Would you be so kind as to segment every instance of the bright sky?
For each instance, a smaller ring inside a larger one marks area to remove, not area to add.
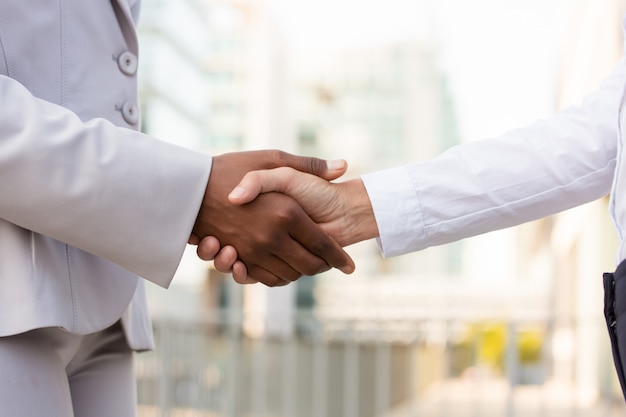
[[[559,0],[293,0],[263,0],[268,3],[286,34],[294,51],[304,55],[308,51],[387,42],[405,38],[430,39],[441,44],[442,67],[449,74],[459,118],[461,132],[465,139],[475,139],[486,136],[493,136],[551,113],[553,108],[554,77],[559,56],[558,52],[567,11],[575,2]]]

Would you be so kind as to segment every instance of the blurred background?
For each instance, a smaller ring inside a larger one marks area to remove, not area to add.
[[[614,370],[602,312],[602,272],[614,269],[615,240],[605,199],[547,219],[401,257],[383,259],[372,240],[348,248],[358,267],[350,277],[333,271],[314,277],[304,277],[288,287],[270,289],[259,285],[241,287],[206,263],[198,262],[190,247],[169,291],[147,284],[158,349],[136,356],[141,417],[218,417],[619,416],[626,411]],[[142,0],[140,82],[145,131],[160,138],[211,154],[271,147],[324,158],[346,158],[351,166],[347,177],[433,157],[452,145],[497,135],[551,114],[579,100],[606,76],[622,54],[621,16],[626,10],[625,0],[160,0]]]

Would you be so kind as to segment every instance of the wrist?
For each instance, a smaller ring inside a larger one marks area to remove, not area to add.
[[[344,203],[345,207],[344,214],[344,233],[342,245],[347,246],[358,242],[375,238],[379,236],[379,232],[372,205],[362,180],[358,178],[338,184],[343,188],[341,195],[345,196]]]

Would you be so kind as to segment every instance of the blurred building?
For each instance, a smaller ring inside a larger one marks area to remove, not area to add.
[[[282,39],[259,1],[245,0],[184,0],[173,2],[158,0],[147,0],[143,2],[140,26],[142,74],[140,88],[143,103],[144,129],[154,135],[213,155],[234,150],[273,147],[290,150],[295,147],[286,127],[285,115],[288,109],[285,53]]]
[[[154,0],[143,2],[139,33],[141,49],[139,88],[142,102],[143,130],[157,137],[194,149],[202,149],[210,145],[210,138],[208,132],[208,116],[211,110],[209,101],[211,88],[208,72],[204,65],[211,39],[206,30],[207,23],[206,10],[202,2],[195,0],[185,0],[174,2]],[[184,26],[179,25],[181,21],[185,22]]]
[[[300,146],[303,152],[333,156],[344,154],[348,156],[352,171],[355,175],[400,164],[431,158],[459,142],[453,103],[445,75],[440,68],[438,51],[432,40],[410,39],[388,44],[357,47],[336,51],[312,53],[296,65],[297,81],[296,114]]]
[[[324,157],[350,156],[351,176],[380,168],[432,157],[458,141],[453,106],[444,75],[438,67],[437,49],[427,42],[418,40],[339,52],[334,55],[309,56],[307,71],[300,71],[289,56],[280,33],[261,2],[250,0],[187,0],[175,3],[153,0],[144,2],[140,30],[143,68],[141,86],[145,132],[212,154],[243,149],[276,148]],[[187,287],[176,284],[187,281],[184,276],[202,274],[196,265],[190,268],[182,267],[169,293],[151,289],[155,314],[191,318],[204,308],[229,308],[236,304],[244,310],[244,327],[250,335],[260,335],[267,331],[278,334],[295,330],[294,308],[305,313],[336,311],[334,292],[350,298],[351,290],[363,285],[351,283],[361,277],[365,279],[363,286],[375,291],[379,279],[393,293],[405,293],[411,287],[415,296],[422,294],[424,281],[446,282],[461,272],[461,243],[389,260],[382,260],[373,241],[352,247],[360,272],[351,278],[331,273],[318,278],[303,279],[295,286],[269,290],[260,286],[241,288],[225,286],[226,280],[217,271],[209,271],[207,304],[196,298],[198,281]],[[360,315],[358,305],[366,305],[368,297],[354,297],[354,313],[348,316],[368,320],[368,315]],[[401,317],[402,309],[394,308],[394,296],[383,297],[378,303]],[[165,302],[178,292],[178,302]],[[185,28],[173,23],[185,19]]]
[[[491,323],[521,322],[521,332],[537,329],[536,323],[546,323],[550,316],[550,273],[545,267],[547,253],[536,247],[549,235],[540,228],[527,233],[523,229],[508,232],[504,245],[491,246],[491,253],[480,252],[483,246],[468,240],[388,259],[382,259],[375,242],[364,242],[348,249],[356,261],[357,271],[349,278],[333,271],[312,279],[298,281],[301,314],[305,313],[304,304],[310,309],[310,320],[300,321],[302,332],[317,331],[337,339],[360,332],[363,337],[407,342],[416,337],[425,337],[444,350],[447,344],[461,344],[474,328]],[[300,64],[296,102],[298,135],[302,152],[330,158],[349,154],[350,176],[431,158],[459,142],[454,104],[446,76],[440,68],[438,50],[431,38],[367,47],[310,57]],[[492,280],[492,270],[485,265],[490,257],[513,259],[521,248],[529,259],[512,262]],[[529,242],[516,241],[518,233],[528,236]]]
[[[277,148],[324,157],[349,156],[350,177],[382,168],[431,158],[459,141],[453,103],[445,74],[440,70],[438,51],[431,39],[418,39],[309,56],[295,64],[284,45],[284,40],[261,2],[253,0],[186,0],[175,3],[159,0],[144,1],[141,29],[143,71],[141,85],[145,130],[155,136],[213,154],[242,149]],[[221,274],[189,261],[193,267],[182,266],[172,288],[166,293],[151,287],[155,314],[187,319],[230,309],[240,310],[245,332],[252,336],[287,334],[294,332],[324,332],[330,322],[334,330],[355,321],[365,323],[382,318],[389,320],[389,334],[398,336],[396,321],[449,320],[470,323],[507,317],[545,318],[549,286],[528,286],[529,280],[512,278],[496,284],[477,285],[485,271],[468,269],[466,260],[473,246],[460,242],[390,259],[382,259],[374,242],[364,242],[349,249],[359,267],[353,276],[347,277],[335,271],[301,280],[296,285],[270,290],[261,286],[232,287]],[[510,242],[507,257],[519,249]],[[198,296],[200,286],[205,285],[204,299]],[[434,329],[436,335],[446,330]]]
[[[290,131],[286,54],[283,41],[262,4],[253,0],[185,0],[177,1],[147,0],[143,2],[139,33],[141,45],[141,69],[140,88],[143,116],[143,130],[157,137],[212,155],[239,150],[275,148],[294,152],[296,145],[295,138]],[[201,316],[207,307],[217,309],[225,306],[226,300],[241,297],[241,288],[232,289],[238,294],[230,295],[223,276],[212,271],[209,281],[210,293],[204,300],[197,295],[209,270],[190,256],[184,259],[171,290],[166,294],[154,287],[149,288],[154,315],[190,319]],[[293,288],[269,292],[264,289],[246,288],[245,304],[256,310],[276,306],[281,310],[287,308],[286,318],[292,317]],[[257,323],[256,319],[246,326],[252,329],[264,328],[265,322]],[[280,328],[292,328],[291,320],[283,324],[276,324]]]
[[[276,148],[293,151],[295,143],[289,131],[289,114],[288,91],[289,83],[284,40],[261,2],[252,0],[202,0],[207,12],[206,30],[210,38],[204,66],[208,73],[210,89],[209,96],[210,104],[208,131],[211,139],[210,146],[205,149],[213,154],[235,150]]]
[[[384,168],[434,157],[448,147],[459,143],[453,104],[445,76],[438,66],[438,53],[431,42],[416,39],[385,45],[356,48],[309,56],[299,64],[295,95],[297,132],[301,152],[330,158],[347,157],[350,167],[348,176],[354,176]],[[357,272],[349,277],[331,271],[308,283],[302,280],[298,282],[301,291],[315,285],[312,311],[324,320],[371,320],[371,314],[381,314],[381,307],[389,314],[406,319],[423,319],[423,314],[407,316],[407,312],[398,306],[396,295],[421,298],[427,296],[429,283],[449,284],[462,273],[461,243],[392,259],[382,259],[375,242],[365,242],[349,249],[357,264]],[[416,301],[413,306],[424,305]]]
[[[551,347],[555,352],[554,375],[556,379],[574,381],[581,397],[590,402],[598,394],[621,396],[614,371],[608,335],[605,328],[597,324],[604,323],[602,272],[614,270],[617,239],[608,214],[608,196],[603,199],[555,216],[551,219],[538,223],[542,229],[533,230],[544,236],[544,244],[548,245],[553,277],[551,312],[555,334]],[[612,0],[600,3],[589,0],[577,0],[572,8],[565,37],[556,100],[557,109],[580,102],[585,95],[596,89],[599,84],[612,70],[622,56],[624,38],[619,19],[626,11],[626,2],[622,0]]]
[[[349,247],[358,269],[351,277],[332,271],[317,277],[303,277],[294,285],[274,290],[255,285],[243,288],[188,256],[169,291],[149,287],[153,312],[159,320],[173,319],[202,325],[185,329],[178,342],[186,353],[170,358],[178,371],[187,355],[202,359],[207,374],[180,377],[183,398],[198,381],[210,387],[214,403],[222,397],[236,405],[237,382],[263,387],[267,375],[278,368],[288,377],[284,391],[303,389],[301,396],[314,413],[333,394],[340,409],[344,393],[362,405],[369,400],[353,383],[373,371],[372,357],[390,361],[395,371],[376,385],[385,403],[385,386],[394,388],[395,401],[405,400],[417,386],[454,377],[480,375],[486,369],[511,384],[555,382],[574,385],[582,400],[591,402],[599,393],[618,396],[608,343],[603,327],[600,271],[614,268],[615,239],[604,200],[502,233],[489,245],[469,240],[391,259],[382,259],[374,241]],[[453,101],[445,74],[440,70],[437,47],[425,38],[309,56],[305,62],[294,62],[279,31],[260,0],[144,0],[141,21],[141,93],[145,132],[211,154],[247,149],[273,148],[330,158],[349,156],[349,178],[378,169],[430,158],[459,142]],[[626,10],[625,0],[597,1],[577,0],[559,81],[558,106],[576,102],[606,74],[619,55],[622,37],[616,17]],[[295,357],[303,376],[263,349],[268,340],[285,340],[284,350]],[[256,355],[274,358],[256,374]],[[489,256],[507,267],[504,271],[485,265]],[[157,337],[166,346],[172,335],[158,328]],[[240,400],[269,407],[262,397]],[[427,365],[414,373],[412,360]],[[324,393],[326,382],[332,384],[335,394]],[[416,383],[409,387],[399,375]],[[158,378],[159,363],[150,383]],[[360,381],[365,385],[377,378]]]

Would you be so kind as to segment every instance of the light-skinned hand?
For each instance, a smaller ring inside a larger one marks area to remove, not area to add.
[[[332,236],[342,247],[378,236],[378,230],[369,198],[361,179],[356,179],[339,183],[333,183],[315,176],[303,173],[290,168],[283,167],[275,169],[248,172],[228,196],[229,200],[235,205],[246,205],[255,200],[259,195],[278,192],[288,195],[296,200],[311,218]],[[199,246],[198,251],[205,256],[209,253],[213,255],[216,268],[223,272],[232,272],[235,280],[240,283],[252,283],[256,281],[237,258],[237,250],[225,244],[216,255],[216,242],[208,242]]]

